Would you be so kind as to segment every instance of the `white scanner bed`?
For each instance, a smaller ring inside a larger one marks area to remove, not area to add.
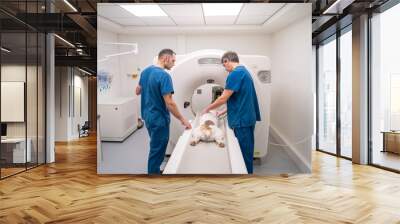
[[[225,147],[221,148],[214,142],[201,142],[194,146],[190,145],[192,130],[199,125],[199,117],[198,115],[192,123],[193,129],[185,130],[179,138],[174,150],[173,151],[165,168],[163,174],[247,174],[247,171],[238,142],[232,130],[228,127],[225,119],[219,120],[218,126],[225,134]]]

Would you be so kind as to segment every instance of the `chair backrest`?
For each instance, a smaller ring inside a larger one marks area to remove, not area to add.
[[[85,121],[84,126],[83,124],[82,129],[89,129],[90,127],[90,125],[89,121]]]

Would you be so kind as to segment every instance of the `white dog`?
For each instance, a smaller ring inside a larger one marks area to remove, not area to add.
[[[222,148],[225,146],[224,141],[224,135],[221,129],[217,127],[218,121],[217,117],[215,112],[210,112],[202,115],[201,115],[200,119],[199,126],[194,129],[192,133],[192,139],[190,145],[194,146],[201,141],[210,142],[215,141],[218,145],[218,146]]]

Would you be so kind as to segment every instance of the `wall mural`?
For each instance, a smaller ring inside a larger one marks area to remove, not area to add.
[[[97,75],[98,83],[98,87],[100,91],[100,93],[103,93],[108,92],[111,87],[111,85],[113,77],[108,71],[103,70],[99,70],[98,74]]]

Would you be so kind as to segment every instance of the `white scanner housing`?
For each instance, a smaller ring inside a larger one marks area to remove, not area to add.
[[[223,90],[228,73],[221,63],[221,58],[225,51],[210,49],[208,50],[202,50],[184,55],[176,55],[176,65],[169,71],[172,78],[175,92],[173,97],[181,113],[190,120],[194,120],[197,113],[207,105],[211,103],[213,98],[217,97],[221,90]],[[268,57],[259,55],[239,55],[240,64],[245,66],[249,71],[252,76],[258,99],[261,116],[261,121],[256,123],[255,132],[255,148],[254,157],[264,157],[268,151],[268,142],[270,118],[271,86],[271,65]],[[177,119],[171,118],[170,135],[169,146],[167,150],[167,154],[171,154],[184,130],[184,128]]]

